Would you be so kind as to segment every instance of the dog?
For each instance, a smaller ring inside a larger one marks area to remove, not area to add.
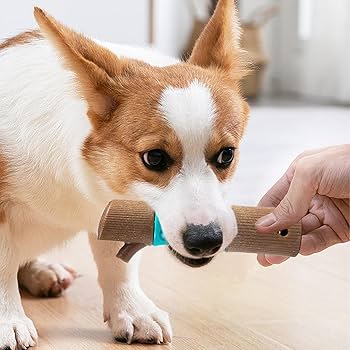
[[[249,108],[240,91],[240,81],[248,72],[239,41],[240,29],[234,0],[220,0],[210,21],[199,38],[190,57],[184,62],[145,50],[97,42],[71,30],[40,9],[35,7],[34,14],[40,29],[20,34],[0,44],[0,349],[28,348],[36,345],[38,336],[35,327],[22,308],[18,284],[35,296],[57,296],[73,282],[75,270],[63,264],[53,264],[37,258],[42,253],[72,238],[78,232],[87,230],[98,271],[98,280],[103,292],[104,316],[117,340],[129,343],[170,343],[173,336],[167,313],[159,309],[143,292],[138,282],[138,256],[128,264],[114,258],[120,243],[97,241],[96,231],[103,210],[110,199],[142,200],[156,211],[172,251],[185,264],[196,267],[206,264],[229,244],[237,233],[235,217],[226,194],[238,161],[240,143],[248,118]]]

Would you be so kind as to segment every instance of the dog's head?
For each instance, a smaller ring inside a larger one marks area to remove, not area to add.
[[[225,194],[236,167],[239,154],[239,144],[247,121],[248,107],[239,92],[239,81],[246,73],[239,44],[239,25],[233,0],[220,0],[212,18],[197,42],[191,56],[186,62],[166,67],[155,67],[139,61],[118,57],[95,43],[63,26],[41,10],[36,9],[35,15],[40,27],[62,56],[67,67],[76,73],[78,86],[83,97],[88,102],[88,114],[92,127],[91,135],[86,140],[82,152],[89,165],[115,193],[130,195],[146,202],[156,211],[171,247],[183,262],[192,266],[200,266],[210,261],[211,257],[226,247],[236,235],[235,218]]]

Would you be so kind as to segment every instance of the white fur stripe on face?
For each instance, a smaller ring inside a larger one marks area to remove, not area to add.
[[[193,158],[194,152],[204,158],[204,153],[205,147],[209,140],[215,114],[215,108],[213,98],[210,89],[204,84],[195,79],[187,88],[177,88],[169,87],[163,91],[161,98],[161,111],[163,116],[174,130],[179,138],[183,146],[185,157],[184,164],[190,154]]]
[[[205,149],[210,139],[216,115],[216,111],[211,91],[204,83],[194,80],[188,87],[182,88],[168,87],[163,91],[160,102],[160,111],[179,138],[183,148],[184,157],[182,170],[174,177],[169,185],[161,188],[145,182],[134,184],[134,192],[154,209],[158,216],[170,245],[179,253],[185,256],[190,256],[184,247],[183,240],[183,232],[189,224],[202,225],[207,225],[214,222],[218,224],[223,232],[223,240],[222,251],[231,242],[236,232],[235,218],[229,204],[224,200],[222,190],[223,184],[219,181],[211,168],[206,162]]]

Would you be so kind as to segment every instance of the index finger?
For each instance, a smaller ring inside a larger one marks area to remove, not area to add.
[[[285,174],[274,184],[262,198],[259,202],[257,206],[266,207],[276,207],[286,195],[290,186],[292,176],[291,172],[294,172],[294,170],[289,168]]]
[[[328,147],[326,148],[320,148],[306,151],[300,154],[295,158],[281,178],[274,184],[262,198],[259,202],[257,206],[273,207],[277,207],[281,201],[286,195],[288,191],[295,172],[296,165],[299,160],[305,157],[309,156],[314,155],[328,149],[333,147]]]
[[[312,198],[316,194],[319,181],[319,174],[317,171],[317,162],[314,162],[312,156],[306,157],[298,161],[293,177],[286,195],[280,202],[273,212],[259,219],[256,224],[258,230],[263,233],[267,233],[286,228],[298,222],[307,214]]]

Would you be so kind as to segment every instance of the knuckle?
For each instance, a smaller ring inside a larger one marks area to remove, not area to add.
[[[302,253],[305,256],[313,255],[314,254],[318,251],[317,240],[314,238],[313,238],[309,240],[309,246],[307,250]]]
[[[304,151],[298,155],[295,159],[295,162],[297,162],[303,158],[307,156],[308,156],[309,152],[308,151]]]
[[[305,185],[315,190],[318,188],[318,184],[320,180],[320,175],[322,167],[319,162],[319,160],[315,155],[310,155],[301,159],[296,163],[295,174],[299,179],[303,181]]]
[[[283,216],[287,215],[289,219],[293,219],[297,217],[297,212],[295,207],[288,197],[285,197],[280,203],[276,210],[277,217],[278,216]]]
[[[304,162],[306,158],[307,159],[311,159],[309,158],[313,157],[313,153],[310,153],[310,151],[304,151],[297,156],[292,163],[295,167],[299,166],[297,165]]]
[[[302,176],[307,176],[312,174],[313,173],[314,163],[310,156],[306,156],[298,160],[296,164],[296,172],[297,172]]]
[[[279,203],[280,202],[278,198],[275,194],[271,193],[266,193],[259,202],[259,206],[276,207]]]
[[[338,236],[339,236],[342,243],[346,243],[350,241],[350,231],[349,226],[348,228],[344,230],[344,232],[339,234]]]
[[[330,245],[328,239],[326,239],[325,235],[321,234],[320,234],[316,236],[316,240],[315,244],[316,246],[316,250],[317,252],[321,251],[325,249]]]

